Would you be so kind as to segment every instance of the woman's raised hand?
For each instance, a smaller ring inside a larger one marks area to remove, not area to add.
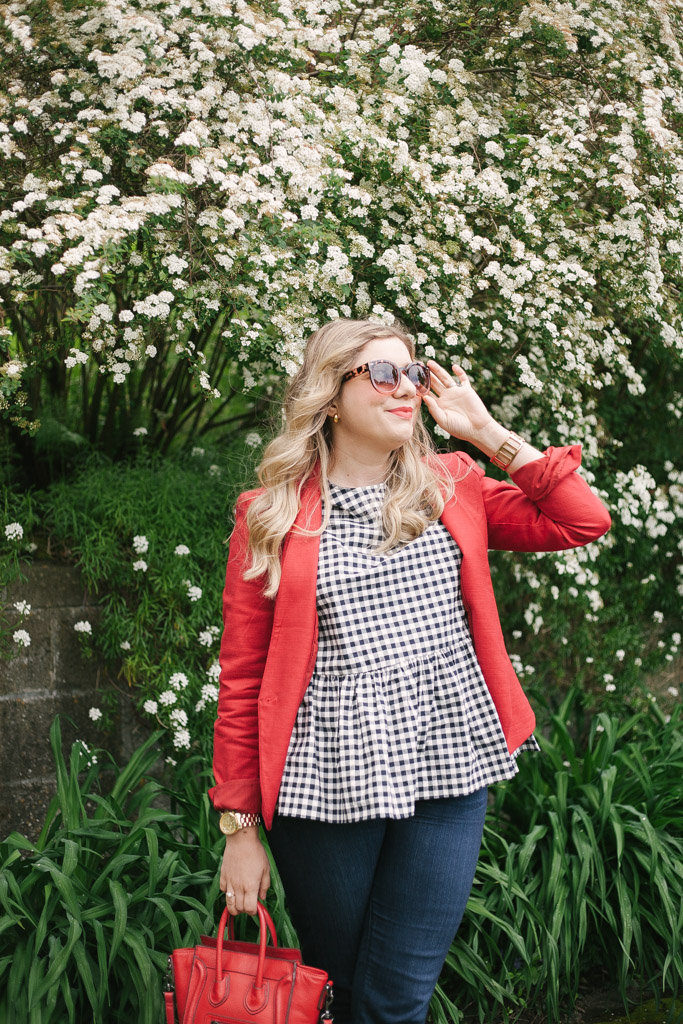
[[[450,434],[463,440],[475,442],[482,429],[492,422],[493,418],[469,381],[465,370],[457,364],[453,364],[454,375],[449,374],[440,364],[431,359],[426,362],[431,374],[431,390],[421,397],[436,423]]]

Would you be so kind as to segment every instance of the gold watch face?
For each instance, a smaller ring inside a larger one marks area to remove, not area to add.
[[[234,812],[230,811],[225,811],[220,815],[219,824],[220,830],[227,835],[231,835],[241,828]]]

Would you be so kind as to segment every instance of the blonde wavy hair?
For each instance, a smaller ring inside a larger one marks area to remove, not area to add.
[[[297,526],[301,533],[312,536],[322,533],[329,521],[330,494],[328,476],[332,446],[332,433],[327,409],[341,391],[343,374],[358,365],[358,355],[369,341],[384,337],[396,337],[403,341],[414,360],[416,343],[399,320],[389,325],[370,320],[340,318],[320,326],[308,339],[302,365],[287,385],[283,400],[284,427],[266,447],[256,472],[263,490],[251,500],[246,515],[251,563],[242,576],[246,581],[268,574],[264,595],[273,598],[280,584],[282,544],[299,511],[302,489],[319,462],[324,515],[318,530]],[[418,416],[411,438],[391,454],[382,511],[383,541],[375,550],[379,555],[416,538],[441,515],[445,502],[454,496],[453,478],[438,459],[427,429]]]

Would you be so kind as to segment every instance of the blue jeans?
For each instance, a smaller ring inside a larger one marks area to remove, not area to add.
[[[447,954],[459,926],[472,885],[481,843],[487,800],[487,786],[467,796],[416,801],[415,816],[404,819],[375,819],[341,825],[276,815],[267,838],[285,889],[288,908],[299,938],[303,961],[326,970],[334,983],[334,1024],[422,1024]]]

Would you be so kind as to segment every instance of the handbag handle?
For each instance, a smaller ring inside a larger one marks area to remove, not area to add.
[[[277,937],[275,927],[270,914],[262,903],[258,900],[257,907],[259,922],[259,950],[256,976],[252,987],[254,991],[262,989],[267,935],[270,931],[273,947],[277,949]],[[226,905],[222,913],[219,923],[216,951],[216,977],[214,989],[214,993],[217,1002],[223,998],[224,985],[222,959],[225,929],[228,922],[228,910]]]
[[[258,906],[262,906],[262,907],[270,935],[272,944],[274,948],[278,948],[278,941],[274,923],[266,907],[258,902]],[[235,915],[230,914],[227,919],[228,937],[229,941],[235,939],[234,929]]]

